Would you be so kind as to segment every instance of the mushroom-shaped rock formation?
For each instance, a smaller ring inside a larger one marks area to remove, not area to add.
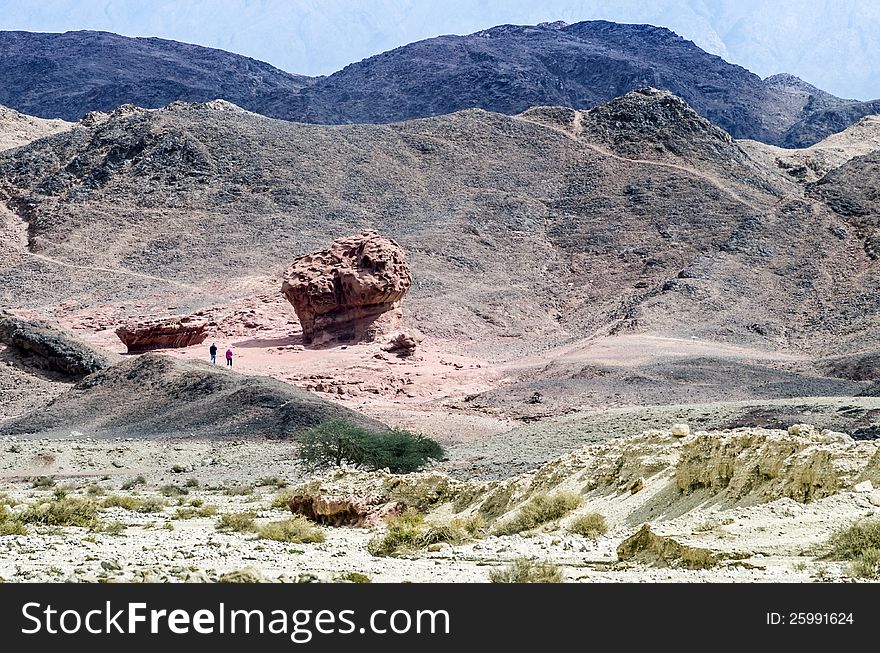
[[[288,268],[281,290],[295,310],[303,330],[303,339],[306,344],[327,344],[335,342],[370,342],[395,327],[401,315],[400,304],[413,281],[403,251],[395,241],[383,237],[374,231],[366,231],[360,234],[336,240],[328,249],[297,258]]]
[[[129,353],[138,353],[157,349],[180,348],[202,343],[208,336],[206,323],[202,320],[192,317],[175,317],[169,319],[149,321],[127,324],[116,329],[115,333],[126,346]]]

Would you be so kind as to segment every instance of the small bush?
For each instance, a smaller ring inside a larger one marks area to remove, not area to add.
[[[92,500],[70,497],[56,498],[49,502],[32,504],[17,517],[22,523],[47,526],[70,526],[93,527],[98,524],[96,504]]]
[[[228,487],[224,489],[223,493],[228,496],[247,496],[253,494],[254,490],[254,487],[249,485],[240,485],[236,486]]]
[[[305,431],[299,438],[301,459],[310,466],[317,468],[347,464],[371,470],[387,468],[394,473],[409,473],[422,468],[431,460],[439,460],[445,455],[442,447],[432,439],[400,429],[383,432],[372,431],[346,420],[331,420]]]
[[[852,576],[871,579],[880,579],[880,549],[876,548],[870,548],[865,550],[856,558],[850,564],[849,572]]]
[[[105,508],[111,508],[118,507],[135,513],[142,504],[141,498],[136,497],[117,495],[110,495],[103,500],[102,505]]]
[[[104,499],[102,505],[104,509],[109,508],[118,507],[134,513],[150,514],[162,512],[166,507],[165,501],[157,497],[149,497],[145,498],[117,495],[110,495]]]
[[[194,478],[188,478],[184,484],[184,487],[191,488],[196,488],[200,487],[200,483],[198,479]]]
[[[137,477],[126,482],[122,484],[121,489],[126,491],[134,489],[137,485],[146,485],[146,478],[142,475],[138,475]]]
[[[594,540],[608,532],[608,528],[605,519],[601,514],[595,512],[579,516],[568,525],[568,531],[586,538]]]
[[[556,565],[550,563],[536,562],[527,559],[521,558],[514,561],[509,565],[500,569],[494,569],[489,572],[489,578],[492,583],[563,583],[562,573]]]
[[[299,544],[310,543],[319,543],[325,541],[326,537],[324,531],[304,517],[298,515],[284,520],[267,523],[258,529],[258,536],[262,539],[267,539],[282,542]]]
[[[27,530],[25,527],[19,520],[15,519],[5,504],[0,503],[0,536],[13,535],[27,535]]]
[[[409,511],[402,515],[394,517],[390,517],[387,521],[387,530],[385,534],[371,539],[367,546],[368,551],[372,554],[378,556],[393,556],[420,548],[425,531],[424,522],[424,515]]]
[[[829,541],[831,549],[830,556],[837,560],[850,560],[850,572],[852,576],[871,578],[880,578],[880,519],[861,521],[833,533]]]
[[[363,584],[372,583],[371,579],[368,575],[358,572],[347,572],[337,577],[338,580],[344,582],[349,582],[357,584]]]
[[[0,506],[7,506],[12,507],[20,503],[14,498],[5,493],[0,493]]]
[[[202,507],[204,505],[204,501],[203,500],[198,498],[194,498],[189,501],[189,505],[196,508]]]
[[[396,556],[425,548],[431,545],[440,543],[459,544],[469,541],[478,533],[480,533],[484,523],[481,519],[471,520],[456,519],[446,524],[435,524],[425,523],[423,514],[409,511],[400,516],[388,518],[385,535],[374,537],[367,546],[369,552],[377,556]]]
[[[475,513],[467,517],[455,518],[449,524],[454,528],[463,531],[473,538],[478,538],[485,534],[487,527],[487,523],[484,517],[479,513]]]
[[[289,490],[281,490],[275,494],[270,507],[277,509],[288,509],[290,499],[297,493]]]
[[[112,523],[102,525],[99,531],[112,536],[116,536],[121,534],[127,529],[127,525],[121,522],[117,521],[110,522]]]
[[[517,515],[507,522],[496,528],[496,534],[503,535],[508,535],[530,530],[540,525],[563,517],[581,505],[581,497],[575,493],[565,492],[558,492],[552,495],[542,494],[535,495],[522,507]]]
[[[266,477],[260,480],[255,484],[259,487],[274,487],[280,489],[287,487],[288,484],[287,481],[282,479],[278,477]]]
[[[23,535],[29,534],[24,524],[17,520],[9,520],[5,521],[0,521],[0,536]]]
[[[238,513],[228,513],[222,514],[216,526],[217,529],[223,531],[246,532],[251,532],[256,530],[255,521],[256,515],[252,512],[242,512]]]
[[[31,483],[33,488],[47,488],[55,486],[55,479],[49,476],[39,476],[32,479]]]
[[[188,507],[180,507],[176,509],[173,519],[183,520],[195,518],[204,518],[214,516],[218,513],[217,507],[212,505],[206,505],[197,507],[192,506]]]
[[[90,496],[101,496],[106,494],[107,490],[101,486],[96,484],[92,484],[87,487],[86,493]]]
[[[160,492],[163,496],[168,497],[177,497],[184,496],[189,494],[189,490],[183,487],[173,484],[168,484],[160,487]]]

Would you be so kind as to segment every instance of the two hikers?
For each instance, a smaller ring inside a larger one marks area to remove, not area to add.
[[[212,364],[216,364],[216,358],[218,350],[216,343],[212,343],[209,349],[210,359]],[[233,352],[231,348],[228,348],[225,354],[225,357],[227,362],[227,366],[233,366]]]

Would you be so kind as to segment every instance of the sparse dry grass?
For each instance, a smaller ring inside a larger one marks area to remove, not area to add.
[[[325,541],[326,536],[323,530],[304,517],[298,515],[284,520],[271,522],[259,527],[257,531],[258,535],[261,539],[267,539],[281,542],[301,544],[308,543],[319,543]]]
[[[146,478],[142,475],[138,475],[138,476],[122,484],[121,489],[125,491],[129,491],[133,489],[137,486],[146,484]]]
[[[488,577],[492,583],[563,583],[563,576],[557,565],[544,562],[538,562],[523,558],[519,558],[505,567],[491,570]]]
[[[226,513],[221,515],[216,526],[217,530],[229,532],[252,532],[256,530],[255,519],[257,515],[253,512],[240,512],[238,513]]]
[[[496,527],[495,533],[499,535],[509,535],[531,530],[541,525],[561,518],[580,506],[582,500],[579,494],[568,492],[558,492],[551,495],[542,493],[534,496],[522,507],[517,515]]]
[[[338,576],[337,580],[341,582],[349,582],[357,584],[367,584],[372,582],[371,578],[367,575],[359,572],[347,572]]]
[[[849,572],[852,576],[876,579],[880,578],[880,519],[871,519],[857,522],[832,534],[829,543],[831,548],[830,557],[840,560],[850,560],[850,567]]]
[[[446,524],[426,523],[423,514],[409,511],[401,516],[388,518],[386,534],[371,539],[367,546],[369,552],[377,556],[396,556],[419,550],[438,543],[459,544],[469,541],[484,533],[485,521],[479,516],[453,520]]]
[[[254,486],[248,485],[237,485],[235,486],[228,487],[223,490],[224,494],[228,496],[248,496],[254,493]]]
[[[144,498],[131,496],[119,495],[113,495],[106,497],[102,503],[102,507],[106,509],[116,507],[124,509],[131,512],[146,514],[153,514],[161,512],[166,508],[166,502],[162,499],[158,497],[148,497]]]
[[[21,523],[47,526],[77,526],[90,528],[98,525],[97,512],[97,504],[90,499],[71,497],[58,493],[50,502],[39,502],[29,505],[17,518]]]
[[[171,498],[172,497],[179,497],[184,496],[189,494],[189,489],[173,484],[168,484],[160,487],[160,492],[163,496]]]
[[[568,525],[567,530],[571,533],[579,535],[588,539],[594,540],[608,532],[608,527],[604,517],[601,514],[593,512],[579,516]]]
[[[216,506],[208,504],[210,505],[205,505],[195,506],[191,505],[177,508],[172,518],[179,520],[184,520],[196,518],[205,518],[214,516],[218,514],[218,510]]]

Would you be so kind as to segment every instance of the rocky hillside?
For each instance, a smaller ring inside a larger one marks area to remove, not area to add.
[[[788,147],[805,147],[869,114],[880,112],[880,105],[840,99],[788,74],[764,79],[703,50],[669,30],[648,25],[627,25],[601,21],[588,21],[575,24],[545,23],[538,26],[505,25],[464,36],[443,36],[414,43],[354,63],[328,77],[308,78],[283,72],[255,60],[218,50],[158,39],[128,38],[101,32],[72,32],[61,34],[0,32],[0,73],[8,82],[0,92],[0,103],[34,115],[77,120],[90,110],[109,110],[126,103],[157,108],[175,100],[202,101],[220,98],[271,117],[318,124],[386,123],[476,108],[513,115],[539,105],[560,105],[586,109],[647,85],[667,90],[687,101],[697,112],[737,138],[748,138]]]
[[[129,38],[106,32],[81,31],[59,34],[6,31],[0,34],[0,103],[33,116],[78,121],[86,112],[111,110],[127,102],[146,107],[160,107],[176,100],[201,101],[222,98],[246,107],[255,107],[261,97],[274,92],[294,93],[308,83],[309,78],[284,72],[262,62],[220,50],[155,38]]]
[[[23,145],[43,136],[59,132],[72,127],[72,124],[60,119],[54,119],[50,120],[22,114],[6,107],[0,105],[0,150],[9,149]]]
[[[830,95],[788,74],[764,80],[740,67],[709,54],[669,30],[647,25],[625,25],[602,21],[589,21],[570,25],[558,23],[529,26],[504,25],[465,36],[444,36],[415,43],[355,63],[290,97],[280,93],[261,111],[269,115],[308,122],[335,123],[387,122],[447,113],[473,107],[514,115],[536,105],[561,105],[585,109],[648,85],[666,90],[686,100],[695,110],[737,138],[750,138],[770,143],[804,147],[878,109],[872,105],[853,104]]]
[[[202,363],[185,363],[157,354],[146,354],[94,373],[54,399],[45,407],[1,424],[0,435],[69,436],[72,430],[91,437],[263,437],[285,439],[329,419],[344,418],[378,430],[386,429],[382,424],[282,382],[263,377],[244,376]]]
[[[750,159],[735,142],[678,101],[653,91],[638,93],[587,113],[560,110],[557,122],[471,110],[440,117],[388,125],[318,126],[271,120],[224,103],[174,104],[160,111],[126,110],[0,156],[0,188],[9,211],[1,214],[6,239],[0,300],[13,307],[36,307],[74,300],[110,311],[119,319],[148,310],[193,310],[263,292],[278,297],[281,273],[295,256],[326,247],[332,239],[371,227],[399,242],[406,252],[415,278],[408,300],[408,318],[428,334],[512,356],[598,333],[648,332],[826,354],[876,346],[877,264],[865,251],[861,221],[828,209],[820,195],[804,198],[800,186]]]

